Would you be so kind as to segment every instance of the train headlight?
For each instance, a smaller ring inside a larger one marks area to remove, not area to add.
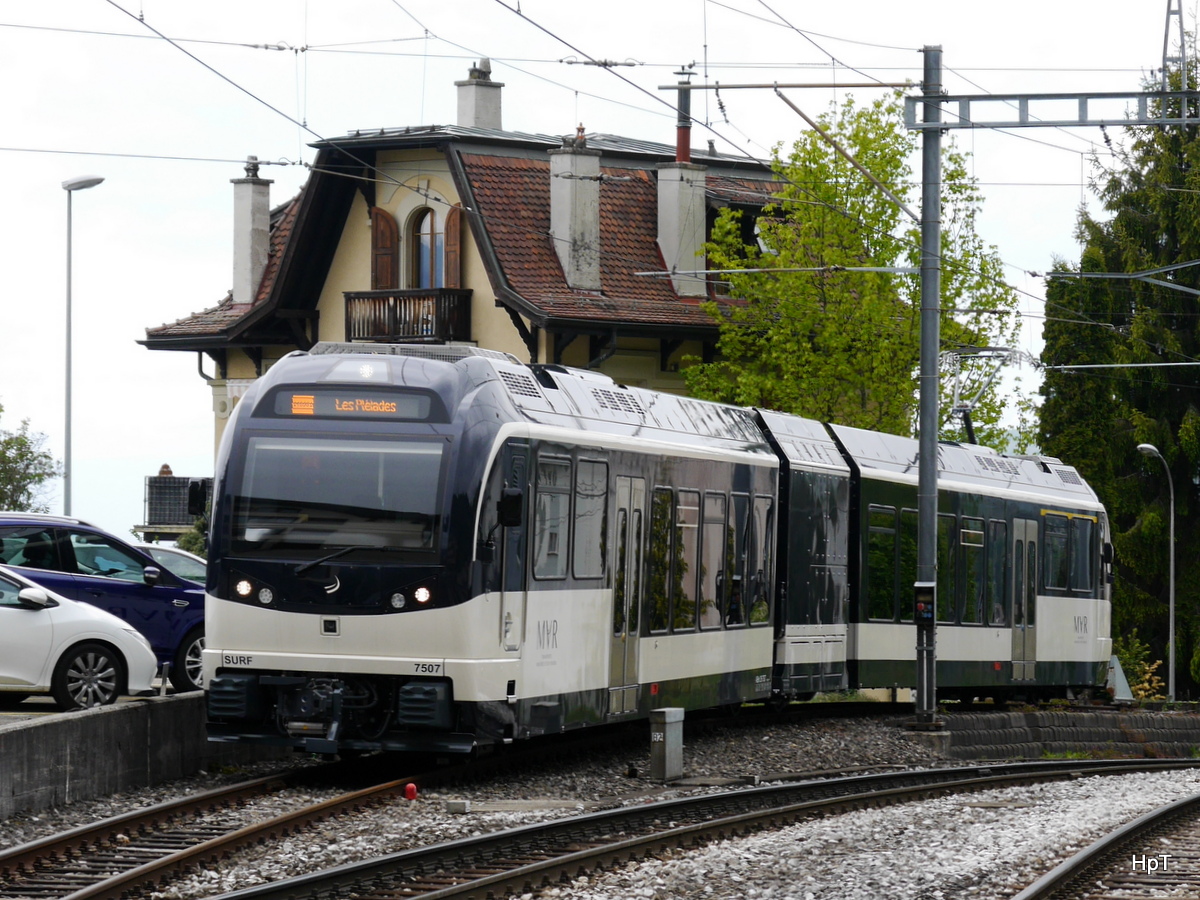
[[[418,587],[414,592],[414,599],[420,604],[425,604],[429,602],[432,597],[431,591],[426,587]]]
[[[396,609],[403,609],[406,604],[406,598],[404,594],[399,592],[391,594],[390,601],[391,606]]]
[[[237,594],[242,597],[249,597],[252,592],[253,587],[250,581],[243,578],[242,580],[238,581],[235,587]]]
[[[274,597],[273,592],[270,588],[264,587],[259,590],[257,596],[260,603],[264,605],[268,605],[273,601]]]

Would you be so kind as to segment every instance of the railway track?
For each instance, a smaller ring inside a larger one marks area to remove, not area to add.
[[[344,794],[327,801],[252,823],[254,803],[311,779],[314,769],[330,769],[326,766],[255,779],[138,810],[0,852],[0,897],[45,898],[116,898],[135,886],[155,883],[200,862],[211,860],[248,844],[285,835],[351,809],[374,802],[404,789],[413,779],[399,779]]]
[[[1022,763],[880,774],[815,781],[810,780],[689,797],[593,813],[410,850],[221,895],[219,900],[272,900],[360,896],[380,900],[420,897],[430,900],[521,895],[561,881],[637,860],[670,849],[692,848],[710,841],[782,827],[806,818],[933,797],[950,792],[964,792],[1093,775],[1194,767],[1193,761]]]
[[[1200,793],[1163,806],[1115,830],[1064,862],[1018,894],[1012,900],[1084,900],[1088,898],[1120,897],[1126,900],[1172,896],[1196,896],[1200,891]]]

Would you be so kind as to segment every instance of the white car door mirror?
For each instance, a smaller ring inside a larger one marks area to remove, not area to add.
[[[17,597],[23,602],[39,607],[43,608],[55,605],[45,590],[38,587],[28,587],[20,590]]]

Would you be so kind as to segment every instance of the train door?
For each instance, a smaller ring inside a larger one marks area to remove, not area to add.
[[[616,476],[615,558],[611,638],[610,645],[609,717],[618,717],[636,712],[638,697],[637,653],[642,586],[642,550],[646,500],[645,479],[622,476]]]
[[[525,566],[525,527],[524,518],[521,525],[504,528],[503,547],[500,558],[502,567],[501,579],[502,591],[501,609],[503,644],[505,650],[519,650],[524,630],[523,619],[526,595]],[[505,486],[518,489],[527,493],[528,444],[511,444],[505,447]]]
[[[1032,681],[1035,677],[1036,643],[1035,624],[1037,586],[1038,540],[1038,525],[1037,520],[1013,519],[1013,558],[1012,656],[1014,681]]]

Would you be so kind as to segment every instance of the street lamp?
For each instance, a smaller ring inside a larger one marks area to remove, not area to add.
[[[1175,522],[1173,481],[1167,462],[1155,446],[1147,443],[1137,445],[1137,450],[1144,455],[1157,458],[1162,462],[1167,475],[1169,491],[1169,627],[1168,640],[1168,699],[1173,703],[1175,699],[1175,543],[1174,528]]]
[[[71,513],[71,433],[72,411],[71,404],[72,388],[72,194],[76,191],[95,187],[104,181],[104,177],[94,176],[81,176],[62,182],[62,188],[67,192],[66,301],[65,433],[63,481],[63,511],[68,517]]]

